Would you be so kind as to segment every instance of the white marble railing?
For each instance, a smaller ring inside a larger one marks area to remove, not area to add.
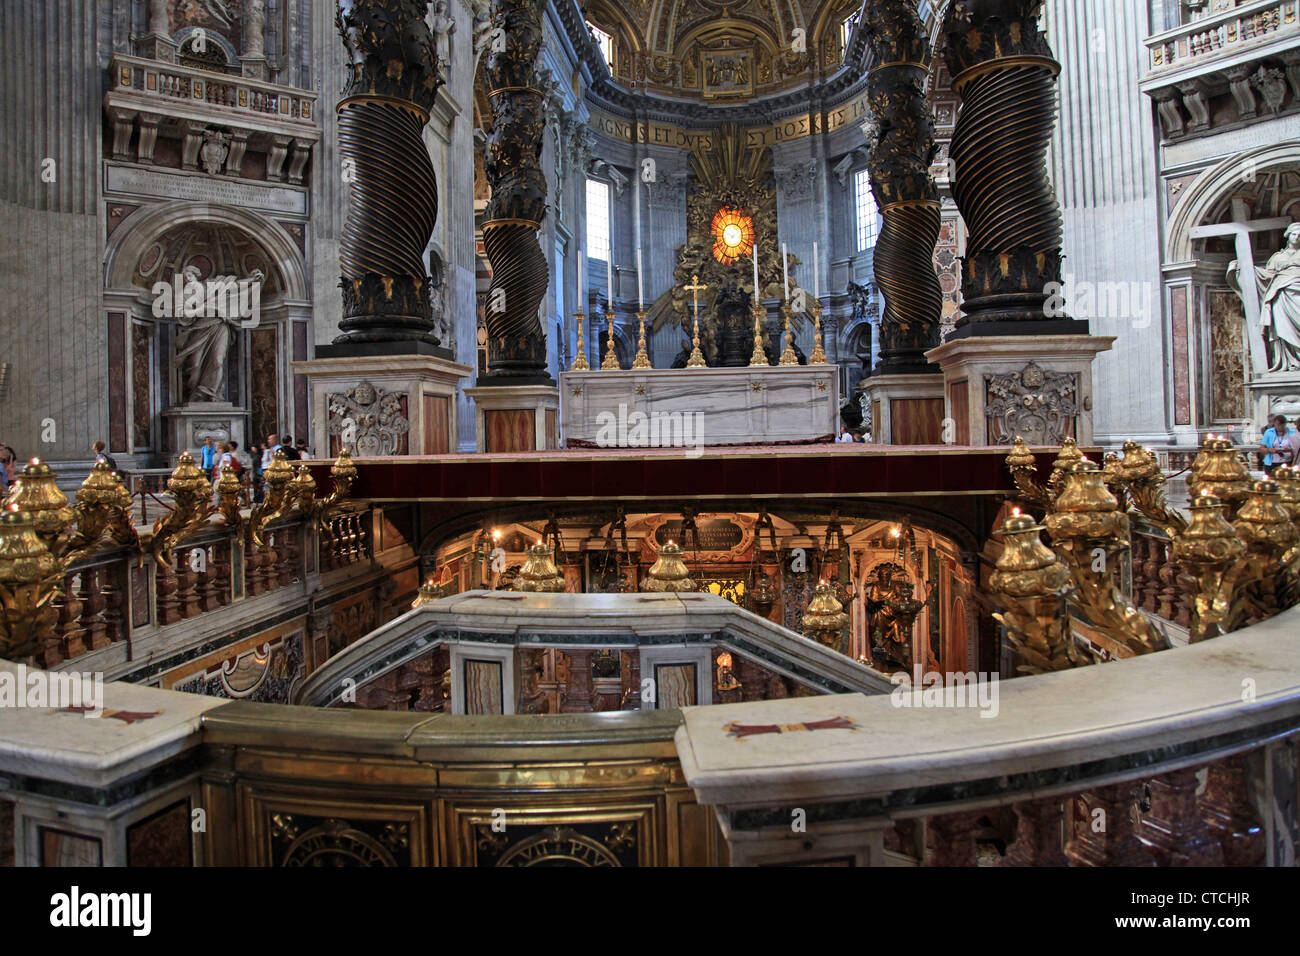
[[[315,125],[317,97],[314,93],[244,77],[216,73],[165,62],[122,54],[114,55],[110,68],[114,84],[109,96],[127,94],[142,108],[152,101],[160,111],[171,114],[177,105],[215,107],[237,116],[286,124],[301,128],[303,124]]]
[[[1254,54],[1257,48],[1300,34],[1300,0],[1258,0],[1178,27],[1147,39],[1149,76],[1154,77],[1166,73],[1195,72],[1196,67],[1203,64],[1212,69],[1237,53]]]
[[[664,636],[715,634],[714,644],[745,655],[762,652],[762,666],[803,683],[825,682],[872,695],[888,693],[895,685],[880,673],[717,596],[703,593],[621,594],[555,594],[471,591],[438,600],[409,612],[378,629],[320,666],[294,693],[294,703],[321,706],[335,702],[344,686],[358,687],[430,651],[439,640],[440,629],[452,632],[459,640],[473,642],[476,633],[500,642],[500,637],[526,635],[527,646],[565,646],[568,635],[592,634],[594,646],[619,635],[648,647]],[[547,635],[556,635],[556,644],[548,642]]]

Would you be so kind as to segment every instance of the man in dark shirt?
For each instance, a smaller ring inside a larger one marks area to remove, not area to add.
[[[301,456],[299,452],[293,445],[293,440],[291,435],[284,435],[281,440],[281,447],[280,449],[283,453],[286,461],[296,461],[301,460]]]

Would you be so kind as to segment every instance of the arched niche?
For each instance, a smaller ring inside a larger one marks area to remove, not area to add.
[[[169,466],[176,453],[193,444],[193,428],[181,429],[173,410],[195,403],[186,386],[177,347],[183,338],[173,318],[155,313],[155,285],[172,285],[175,277],[191,266],[202,280],[225,276],[241,280],[263,274],[258,320],[232,328],[222,362],[221,399],[231,403],[230,421],[217,431],[249,445],[256,434],[303,431],[305,408],[297,408],[289,362],[310,357],[311,299],[302,254],[282,226],[246,210],[208,203],[168,202],[138,211],[125,220],[109,240],[105,260],[105,305],[128,315],[129,401],[134,453],[152,458],[166,452],[167,458],[154,463]]]

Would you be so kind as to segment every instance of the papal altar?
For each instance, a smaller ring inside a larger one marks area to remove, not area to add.
[[[560,374],[561,429],[568,447],[695,447],[750,443],[760,436],[764,443],[832,441],[838,434],[840,400],[838,366],[824,364],[714,368],[567,371]]]

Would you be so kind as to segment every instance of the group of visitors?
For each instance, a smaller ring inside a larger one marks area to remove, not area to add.
[[[280,436],[274,433],[267,435],[265,444],[253,444],[246,453],[241,452],[236,441],[218,443],[210,437],[199,450],[202,457],[201,467],[215,488],[224,470],[229,469],[235,472],[251,496],[253,502],[261,502],[264,498],[263,474],[272,464],[277,451],[282,452],[286,461],[299,461],[310,456],[306,442],[301,440],[295,443],[291,435]],[[249,480],[245,481],[246,473]]]
[[[1287,418],[1280,414],[1273,417],[1270,427],[1264,431],[1260,446],[1264,458],[1263,465],[1265,473],[1271,477],[1279,465],[1296,465],[1300,460],[1300,432],[1290,426]]]
[[[836,443],[847,443],[856,442],[867,443],[868,440],[864,432],[842,428],[840,435],[836,439]]]

